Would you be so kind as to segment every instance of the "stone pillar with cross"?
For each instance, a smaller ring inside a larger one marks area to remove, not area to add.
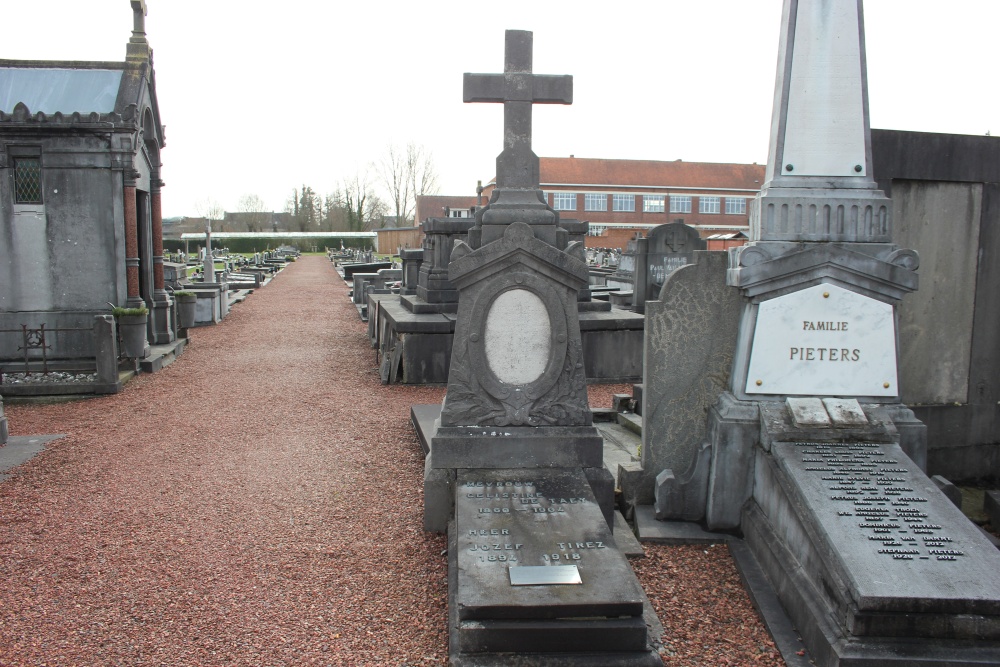
[[[565,247],[565,236],[557,233],[558,214],[546,204],[544,194],[539,188],[539,162],[531,147],[532,129],[532,105],[540,103],[555,104],[572,104],[572,75],[540,75],[532,73],[532,32],[507,29],[505,36],[505,64],[503,74],[464,74],[464,102],[504,103],[504,147],[497,159],[496,187],[489,203],[477,217],[477,225],[470,233],[470,245],[474,248],[502,238],[507,225],[521,221],[532,227],[536,237],[552,245]]]
[[[146,37],[145,26],[145,18],[147,14],[146,0],[131,0],[130,2],[133,12],[133,28],[132,35],[127,45],[126,60],[149,60],[152,53]]]
[[[571,77],[538,76],[531,72],[531,32],[507,31],[504,74],[465,74],[465,100],[504,103],[504,148],[497,160],[497,186],[466,241],[453,242],[447,276],[459,294],[446,397],[436,419],[424,435],[429,447],[424,480],[424,528],[449,532],[450,665],[619,665],[623,667],[653,667],[662,663],[644,623],[642,590],[612,535],[615,480],[603,464],[603,440],[589,408],[577,297],[589,282],[583,239],[570,240],[569,230],[560,228],[558,214],[547,206],[539,186],[539,163],[531,148],[531,104],[571,102]]]

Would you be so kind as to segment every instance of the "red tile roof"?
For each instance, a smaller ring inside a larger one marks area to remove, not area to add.
[[[422,195],[417,198],[415,217],[418,223],[429,217],[445,217],[445,208],[460,209],[468,209],[476,205],[477,201],[477,196]]]
[[[692,188],[716,188],[757,191],[764,182],[765,165],[720,163],[685,162],[680,160],[669,162],[645,160],[630,160],[540,157],[540,176],[541,186],[558,185],[628,186],[632,187],[655,186],[668,186]]]

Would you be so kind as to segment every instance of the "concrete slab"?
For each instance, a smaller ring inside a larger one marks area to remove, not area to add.
[[[0,448],[0,483],[10,478],[9,470],[24,463],[42,451],[45,444],[64,436],[66,434],[57,434],[53,435],[21,436],[9,436],[7,443]]]
[[[435,430],[435,422],[439,416],[442,408],[441,404],[420,404],[416,405],[411,405],[411,422],[414,427],[419,441],[425,456],[430,452],[430,442]]]
[[[640,543],[677,544],[714,544],[728,542],[738,538],[730,534],[707,531],[697,523],[676,521],[656,521],[654,507],[647,505],[636,506],[635,515],[636,526]]]
[[[619,466],[628,466],[639,463],[639,448],[641,444],[641,438],[630,430],[617,423],[595,421],[594,425],[603,439],[604,443],[604,451],[603,458],[605,467],[617,481]]]
[[[175,360],[183,351],[188,341],[186,338],[179,338],[169,343],[160,345],[151,345],[146,358],[140,360],[140,367],[142,371],[147,373],[156,372],[167,366]]]
[[[617,422],[637,435],[641,437],[643,426],[643,418],[637,414],[633,413],[618,413]]]
[[[613,538],[619,549],[628,559],[645,557],[645,551],[641,544],[633,532],[631,527],[619,511],[614,511],[614,523]]]

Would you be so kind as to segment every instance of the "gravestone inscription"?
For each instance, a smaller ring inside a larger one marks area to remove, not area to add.
[[[583,472],[578,469],[526,470],[465,470],[457,476],[455,525],[457,570],[456,612],[461,646],[464,653],[544,652],[593,652],[635,654],[631,657],[643,664],[651,658],[647,650],[647,630],[643,617],[643,595],[622,553],[618,549]]]
[[[646,238],[637,240],[637,251],[635,271],[635,293],[632,308],[637,312],[645,312],[645,301],[657,299],[666,280],[673,272],[685,265],[693,263],[695,250],[705,250],[707,245],[696,229],[681,222],[660,225],[651,230]]]
[[[831,602],[854,636],[912,636],[960,639],[1000,639],[1000,581],[996,576],[1000,553],[895,443],[801,441],[771,443],[777,466],[795,482],[790,488],[807,512],[816,534],[816,547],[823,551],[827,569],[846,584],[831,595]]]

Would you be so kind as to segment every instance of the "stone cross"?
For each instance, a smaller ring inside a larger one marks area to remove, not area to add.
[[[133,36],[138,38],[139,37],[145,37],[145,17],[147,14],[147,9],[145,0],[131,0],[131,6],[133,10],[134,19]]]
[[[686,241],[686,235],[676,228],[670,228],[666,231],[664,240],[667,247],[673,252],[677,253],[682,251],[687,244]]]
[[[572,104],[572,75],[537,75],[532,73],[532,35],[531,31],[507,30],[505,34],[505,62],[503,74],[464,74],[464,102],[504,103],[504,148],[497,160],[497,188],[537,188],[539,183],[538,157],[531,150],[532,103]]]

